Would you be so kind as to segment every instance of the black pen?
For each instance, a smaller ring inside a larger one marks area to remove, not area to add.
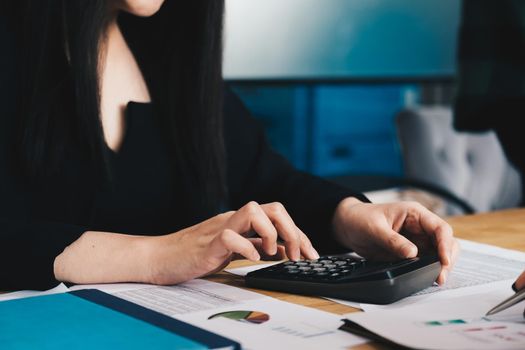
[[[506,299],[491,309],[486,313],[486,316],[492,315],[508,308],[520,302],[525,299],[525,288],[519,291],[518,292],[516,288],[514,283],[512,287],[516,292],[516,293],[510,297]]]

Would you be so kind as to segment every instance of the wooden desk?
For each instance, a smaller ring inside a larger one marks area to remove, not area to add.
[[[456,237],[499,246],[505,248],[514,249],[525,251],[525,209],[515,209],[483,214],[464,216],[460,216],[447,218],[447,221],[452,225]],[[277,292],[252,289],[251,290],[282,300],[338,314],[343,314],[351,312],[360,312],[356,309],[317,297],[309,297]],[[238,287],[245,288],[243,278],[223,272],[208,278],[210,280]],[[389,347],[376,343],[369,343],[352,349],[389,349]],[[234,261],[229,267],[239,267],[252,264],[247,261]]]

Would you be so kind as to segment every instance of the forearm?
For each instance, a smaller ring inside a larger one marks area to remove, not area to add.
[[[156,237],[136,236],[112,233],[88,231],[64,250],[54,261],[54,268],[55,278],[60,281],[82,284],[97,283],[132,282],[148,283],[151,279],[152,242]]]
[[[196,225],[174,233],[160,236],[142,236],[90,231],[86,232],[54,259],[54,272],[56,280],[81,284],[131,282],[159,284],[177,284],[203,275],[215,269],[217,264],[209,266],[209,258],[206,253],[217,230],[232,214],[225,213]]]

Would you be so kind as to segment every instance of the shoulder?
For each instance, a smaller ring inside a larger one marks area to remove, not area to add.
[[[225,143],[227,148],[233,148],[238,151],[239,147],[244,148],[243,152],[254,151],[260,146],[261,139],[264,138],[264,129],[261,123],[253,117],[248,109],[239,97],[231,87],[225,84],[224,91],[224,103],[223,107],[224,129],[224,135]]]
[[[225,138],[228,140],[233,134],[237,135],[236,138],[243,137],[251,137],[262,132],[263,128],[259,121],[255,119],[239,97],[229,85],[225,83],[224,88],[224,104],[223,108],[224,128]]]
[[[245,117],[249,115],[248,111],[240,99],[235,93],[232,89],[231,86],[224,82],[224,89],[223,87],[224,95],[224,115],[225,121],[234,121],[244,116]]]

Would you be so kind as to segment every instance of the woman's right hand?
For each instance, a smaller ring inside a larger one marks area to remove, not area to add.
[[[512,289],[516,292],[525,289],[525,271],[523,271],[517,279],[512,286]],[[525,318],[525,310],[524,308],[523,315]]]
[[[517,279],[513,285],[513,288],[516,292],[525,288],[525,271],[523,271],[519,277]]]
[[[223,268],[237,255],[256,262],[262,257],[266,259],[280,259],[286,256],[292,260],[298,260],[302,254],[307,259],[314,259],[319,257],[308,238],[294,223],[282,204],[274,203],[260,205],[255,202],[250,202],[237,211],[221,214],[189,228],[168,235],[157,237],[151,237],[149,267],[150,265],[150,283],[166,285],[178,283],[213,273]],[[258,237],[249,238],[254,232]],[[282,244],[278,243],[278,239],[283,240]]]

